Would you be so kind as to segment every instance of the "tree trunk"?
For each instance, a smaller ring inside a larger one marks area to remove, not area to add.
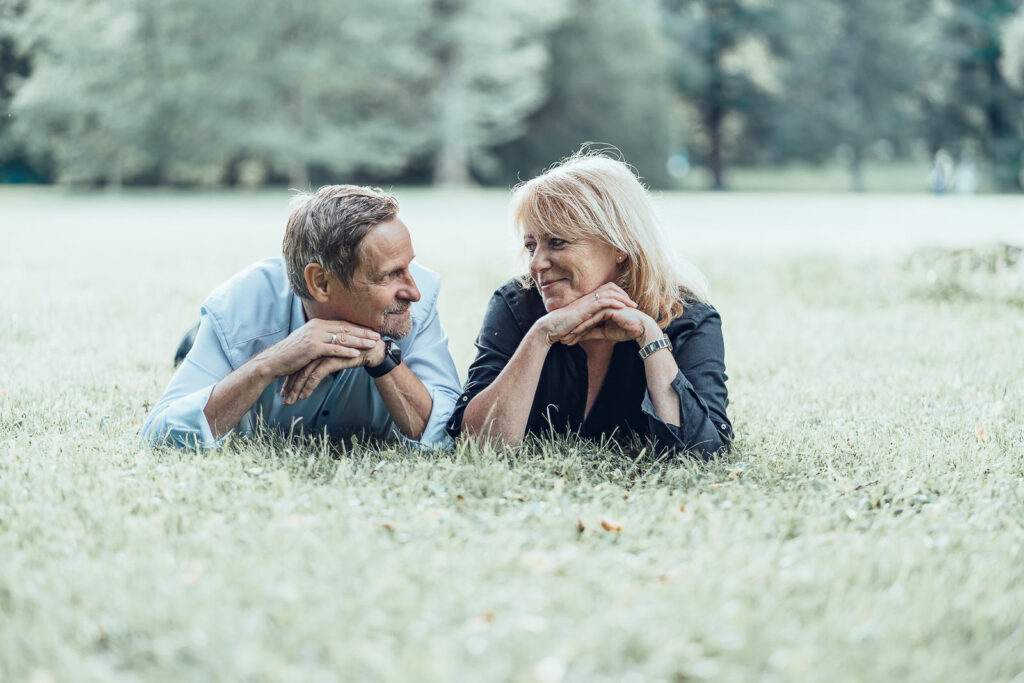
[[[457,51],[452,47],[448,48],[442,58],[443,73],[438,106],[439,116],[438,145],[434,161],[433,181],[435,185],[448,186],[465,186],[470,183],[469,164],[469,152],[466,137],[467,130],[464,119],[465,94],[460,79]]]
[[[708,124],[710,138],[709,164],[712,175],[712,189],[716,191],[725,190],[722,145],[722,126],[724,115],[720,107],[713,105]]]
[[[863,153],[860,145],[851,145],[851,153],[849,159],[848,169],[850,174],[851,191],[860,193],[865,191],[865,184],[863,174]]]

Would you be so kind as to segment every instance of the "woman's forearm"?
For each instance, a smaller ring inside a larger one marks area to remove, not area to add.
[[[514,444],[519,443],[524,436],[543,365],[550,347],[546,334],[535,324],[526,335],[505,367],[494,381],[470,401],[465,410],[462,427],[465,434],[497,439]]]
[[[667,348],[654,352],[643,361],[649,394],[656,413],[666,423],[678,427],[681,423],[680,414],[681,410],[679,396],[671,385],[679,370],[671,350]],[[651,342],[664,337],[665,333],[652,322],[646,327],[644,335],[637,341],[641,348]]]

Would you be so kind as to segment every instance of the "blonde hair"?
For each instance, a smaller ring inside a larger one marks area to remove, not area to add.
[[[595,239],[628,255],[615,282],[638,304],[638,308],[652,317],[663,327],[683,313],[687,302],[707,302],[707,283],[699,273],[687,274],[671,249],[664,231],[656,216],[650,196],[632,169],[621,161],[596,153],[581,150],[533,179],[519,184],[514,188],[511,209],[514,227],[520,237],[529,232],[572,240]],[[527,275],[522,278],[525,286],[531,286],[531,278]]]

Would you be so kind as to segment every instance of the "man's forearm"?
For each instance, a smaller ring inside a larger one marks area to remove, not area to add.
[[[421,440],[433,407],[433,403],[429,393],[422,382],[406,364],[400,364],[396,368],[380,378],[375,379],[376,386],[393,420],[400,431],[407,437],[413,440]]]
[[[257,401],[262,393],[276,377],[267,369],[267,365],[258,355],[223,378],[215,385],[203,412],[214,438],[219,439],[232,430]]]

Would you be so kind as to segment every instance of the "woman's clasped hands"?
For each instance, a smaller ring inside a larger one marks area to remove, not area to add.
[[[623,341],[632,340],[640,341],[652,331],[658,331],[657,323],[649,316],[638,309],[636,304],[623,289],[614,283],[609,282],[569,304],[551,311],[537,321],[549,345],[556,343],[574,345],[582,341],[593,340]]]

